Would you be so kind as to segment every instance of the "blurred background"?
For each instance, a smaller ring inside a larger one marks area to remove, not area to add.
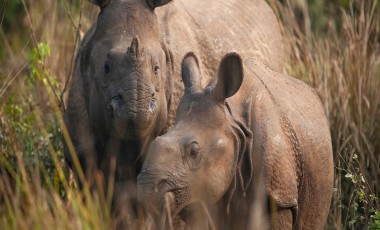
[[[1,0],[0,5],[0,224],[6,229],[49,228],[54,225],[64,229],[88,228],[93,229],[108,229],[114,226],[110,213],[110,198],[101,195],[85,199],[89,191],[79,191],[63,163],[63,133],[62,114],[64,110],[67,86],[72,73],[76,51],[84,34],[94,21],[98,13],[98,8],[83,0]],[[316,89],[322,101],[330,124],[333,143],[335,170],[334,191],[328,223],[325,229],[380,229],[380,130],[380,2],[372,0],[267,0],[277,16],[291,57],[287,66],[283,71],[306,82]]]

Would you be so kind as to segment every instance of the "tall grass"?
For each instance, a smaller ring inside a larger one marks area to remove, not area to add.
[[[110,213],[110,199],[101,193],[90,196],[85,192],[78,189],[64,165],[62,154],[63,125],[62,120],[67,82],[71,76],[75,54],[81,38],[97,14],[97,9],[82,0],[41,1],[37,0],[4,0],[0,5],[0,142],[0,225],[7,229],[45,228],[80,229],[112,229],[115,223]],[[291,57],[286,72],[305,81],[314,87],[320,96],[330,123],[334,152],[335,171],[334,194],[327,227],[332,229],[372,227],[380,227],[380,209],[378,199],[380,195],[380,43],[380,3],[374,0],[364,1],[342,1],[334,4],[328,1],[296,0],[283,1],[269,0],[279,19]]]
[[[330,123],[333,144],[335,169],[334,195],[328,224],[333,228],[360,228],[367,226],[369,222],[374,221],[375,210],[379,210],[380,184],[380,87],[380,46],[379,42],[380,18],[380,4],[376,1],[351,1],[336,10],[331,14],[322,15],[325,23],[319,31],[311,31],[312,25],[303,23],[305,21],[320,25],[320,15],[309,14],[308,4],[298,5],[291,1],[286,1],[286,5],[271,1],[281,19],[291,52],[291,62],[287,71],[292,75],[306,81],[317,90],[324,105],[325,111]],[[326,4],[325,13],[329,10]]]
[[[76,50],[83,34],[92,23],[97,13],[97,9],[92,7],[84,1],[72,0],[47,1],[25,0],[4,0],[0,5],[1,12],[0,19],[1,28],[0,32],[1,56],[0,73],[0,99],[1,103],[0,112],[0,225],[2,229],[27,229],[32,228],[49,229],[53,227],[60,229],[107,229],[112,228],[112,222],[110,216],[110,201],[105,198],[103,194],[92,196],[78,189],[64,165],[62,153],[63,129],[62,114],[64,107],[64,90],[71,75]]]

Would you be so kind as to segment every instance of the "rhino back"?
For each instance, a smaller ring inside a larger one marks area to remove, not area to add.
[[[245,60],[244,65],[244,79],[241,88],[237,94],[227,100],[233,105],[234,111],[234,116],[246,124],[247,116],[244,112],[255,108],[247,108],[254,103],[259,103],[268,106],[272,104],[275,108],[270,112],[275,113],[280,113],[287,118],[299,136],[309,145],[327,145],[324,143],[331,143],[329,125],[320,99],[314,89],[302,81],[274,71],[260,60],[255,58]],[[261,99],[265,96],[265,100]]]
[[[320,146],[319,150],[328,156],[330,155],[331,140],[328,122],[320,99],[314,89],[302,81],[274,71],[269,68],[264,64],[259,61],[247,61],[248,71],[254,74],[254,79],[248,79],[246,80],[256,81],[265,91],[269,96],[278,109],[277,112],[281,112],[288,120],[299,137],[301,146],[303,143],[306,149],[309,146]]]
[[[226,52],[236,52],[240,54],[243,60],[247,58],[258,58],[273,69],[281,72],[286,58],[285,51],[278,22],[274,13],[268,4],[263,0],[235,0],[221,1],[217,0],[205,1],[197,0],[199,1],[181,1],[183,7],[190,16],[196,25],[202,40],[199,41],[202,45],[211,47],[217,60],[219,60],[224,56]],[[209,63],[213,66],[218,66],[213,63]]]
[[[161,30],[163,41],[169,48],[172,55],[173,71],[173,88],[167,128],[171,127],[174,122],[176,108],[183,93],[183,85],[180,78],[181,74],[180,64],[184,56],[189,52],[194,52],[199,59],[200,68],[202,77],[201,82],[204,87],[207,84],[211,76],[215,76],[219,61],[227,52],[236,52],[240,54],[243,60],[254,57],[258,58],[275,70],[282,70],[285,64],[287,57],[285,49],[277,20],[272,10],[264,0],[228,0],[224,1],[214,0],[207,1],[199,0],[192,1],[178,0],[156,10]]]

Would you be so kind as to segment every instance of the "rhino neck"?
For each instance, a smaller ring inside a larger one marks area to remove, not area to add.
[[[233,135],[234,141],[234,149],[236,156],[236,167],[234,171],[235,175],[232,182],[228,192],[230,201],[233,197],[235,192],[237,192],[244,197],[246,196],[246,193],[251,183],[253,175],[252,154],[253,135],[248,125],[250,121],[242,122],[234,116],[231,104],[227,101],[225,104],[225,110],[227,114],[230,118],[228,119],[230,123],[230,129]],[[229,202],[227,205],[230,206]]]
[[[177,95],[174,95],[173,86],[175,81],[174,78],[175,78],[174,71],[173,54],[169,48],[167,42],[164,37],[162,41],[161,40],[161,45],[165,53],[166,61],[166,82],[164,82],[165,88],[165,93],[167,104],[166,109],[167,113],[165,117],[165,121],[161,121],[164,125],[160,131],[159,130],[160,134],[164,134],[165,133],[173,126],[174,120],[171,115],[175,113],[176,108],[173,104],[173,98]]]
[[[165,7],[161,7],[155,10],[161,30],[161,38],[166,47],[167,59],[168,66],[170,63],[170,73],[168,73],[171,82],[170,84],[171,90],[167,93],[171,95],[168,101],[168,116],[167,123],[164,129],[164,133],[172,127],[175,121],[175,115],[181,97],[182,97],[184,89],[181,79],[181,63],[184,56],[190,51],[195,53],[202,61],[199,61],[202,79],[202,85],[205,85],[211,77],[216,71],[216,67],[219,62],[215,57],[215,52],[210,45],[209,38],[203,35],[203,32],[186,10],[182,1],[174,1]]]

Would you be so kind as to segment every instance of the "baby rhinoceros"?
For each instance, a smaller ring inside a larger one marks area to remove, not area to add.
[[[170,203],[172,217],[180,216],[190,226],[189,220],[199,223],[205,223],[194,219],[196,207],[202,206],[206,214],[197,217],[208,216],[212,221],[207,221],[218,229],[261,229],[269,227],[275,229],[323,229],[328,215],[332,195],[333,173],[332,146],[328,123],[318,96],[312,88],[299,80],[273,71],[257,60],[245,60],[244,67],[239,55],[235,53],[227,54],[221,61],[217,77],[212,79],[206,88],[201,87],[198,60],[194,54],[188,53],[182,61],[182,75],[185,91],[178,108],[174,127],[164,135],[155,139],[151,144],[141,172],[138,177],[138,193],[143,202],[159,206],[164,199]]]

